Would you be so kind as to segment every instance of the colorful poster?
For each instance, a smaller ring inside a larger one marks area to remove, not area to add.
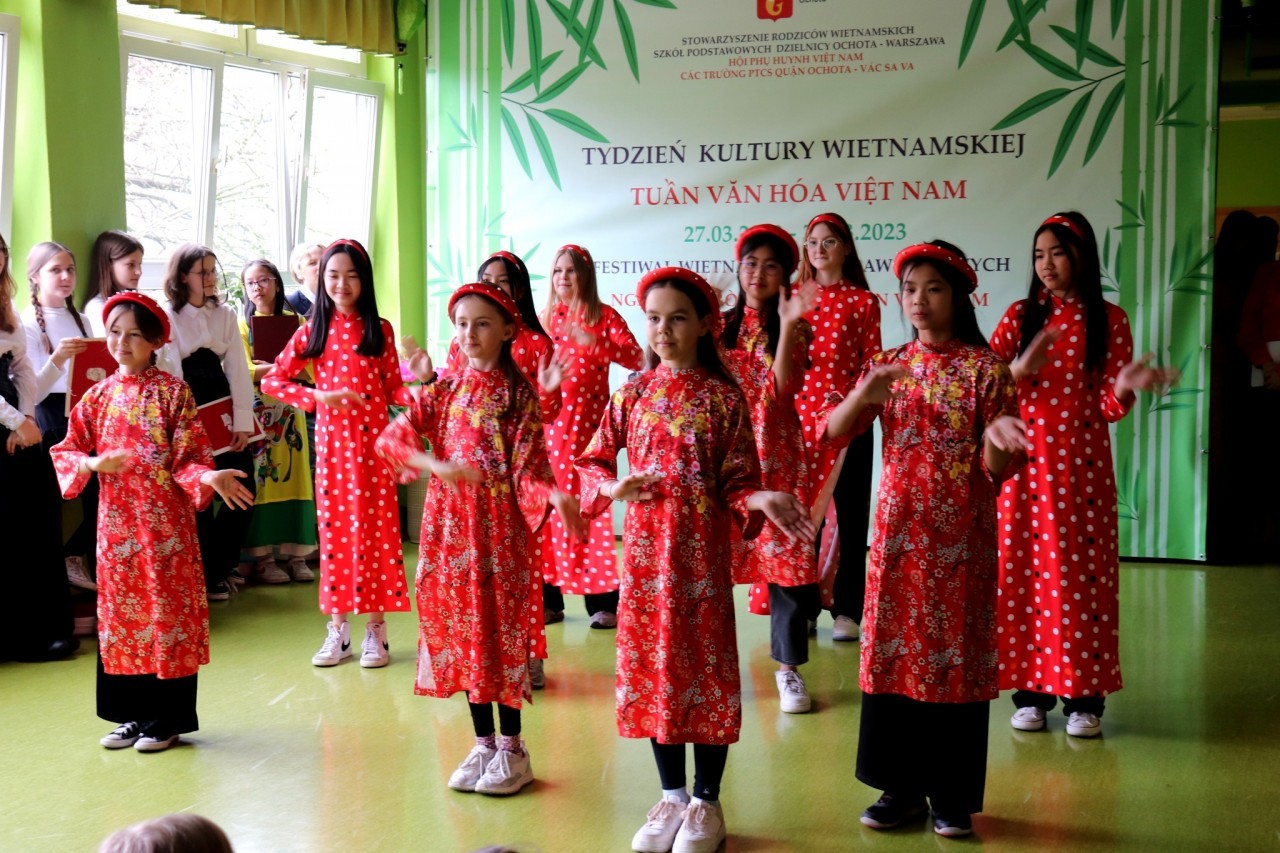
[[[745,226],[772,221],[798,236],[812,215],[832,209],[849,219],[872,288],[881,301],[886,346],[909,336],[889,267],[895,252],[911,243],[942,237],[964,248],[979,273],[978,319],[989,333],[1008,305],[1028,292],[1032,233],[1045,216],[1072,208],[1088,215],[1099,237],[1105,287],[1132,318],[1137,349],[1183,369],[1183,384],[1163,398],[1146,397],[1115,430],[1123,554],[1202,559],[1205,522],[1206,339],[1213,203],[1213,133],[1217,56],[1213,5],[1207,2],[1016,3],[830,0],[743,0],[677,3],[666,0],[509,0],[434,5],[428,87],[429,350],[442,359],[450,332],[442,302],[456,284],[474,279],[479,261],[499,247],[521,254],[534,276],[535,300],[543,305],[553,253],[564,242],[585,245],[594,255],[602,296],[641,332],[633,286],[646,270],[669,263],[692,267],[721,289],[725,306],[737,298],[732,246]]]

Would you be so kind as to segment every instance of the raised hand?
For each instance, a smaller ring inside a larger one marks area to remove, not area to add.
[[[1180,372],[1174,368],[1161,368],[1151,366],[1149,362],[1154,358],[1154,354],[1148,352],[1138,359],[1124,366],[1119,372],[1115,383],[1114,392],[1117,398],[1125,398],[1139,391],[1152,391],[1161,394],[1180,379]]]
[[[228,506],[237,509],[246,509],[254,505],[254,494],[238,480],[249,476],[246,472],[235,469],[227,469],[216,471],[207,471],[200,478],[200,482],[214,489]]]
[[[348,390],[333,390],[325,391],[316,388],[312,396],[318,404],[342,410],[348,409],[360,403],[360,395],[356,392]]]
[[[757,491],[748,500],[748,507],[753,510],[764,512],[768,519],[793,541],[812,542],[816,535],[816,530],[803,504],[791,494],[773,491]]]
[[[559,354],[552,350],[548,350],[540,360],[537,375],[539,388],[545,392],[554,391],[559,388],[568,370],[568,366],[559,359]]]
[[[1024,422],[1013,416],[1001,416],[987,426],[983,434],[984,439],[1000,450],[1012,454],[1021,451],[1032,451],[1027,435],[1027,427]]]
[[[780,322],[784,325],[791,325],[796,323],[806,314],[813,310],[816,304],[818,295],[818,284],[811,280],[791,286],[789,296],[788,289],[784,288],[779,291],[778,313]]]
[[[907,369],[899,365],[876,365],[870,369],[856,389],[856,393],[860,395],[863,403],[869,405],[884,404],[894,393],[894,383],[908,375]]]
[[[442,459],[429,454],[421,454],[423,464],[417,467],[423,467],[450,489],[456,492],[465,484],[480,484],[483,480],[483,474],[479,469]]]
[[[424,382],[429,381],[435,374],[433,363],[429,355],[416,341],[412,335],[406,335],[401,338],[401,346],[407,364],[410,370],[417,379]]]
[[[1050,348],[1060,337],[1062,333],[1061,328],[1055,325],[1048,325],[1041,329],[1024,352],[1014,359],[1010,366],[1016,381],[1035,374],[1047,363]]]
[[[661,474],[649,471],[631,473],[625,477],[616,480],[612,486],[606,490],[606,496],[618,501],[646,501],[652,499],[654,495],[649,489],[651,485],[661,479]]]
[[[95,457],[89,457],[85,466],[91,471],[101,474],[111,474],[116,473],[127,467],[131,459],[131,453],[124,449],[115,449],[106,451]]]
[[[582,517],[578,500],[571,495],[554,489],[549,496],[549,501],[561,517],[565,527],[580,541],[586,541],[588,526],[586,520]]]

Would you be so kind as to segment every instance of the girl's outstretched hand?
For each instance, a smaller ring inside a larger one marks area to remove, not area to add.
[[[779,292],[778,311],[779,319],[782,325],[794,324],[806,314],[813,310],[816,304],[818,295],[818,286],[816,281],[809,280],[804,282],[795,284],[791,287],[789,296],[788,289],[784,287]]]
[[[645,501],[653,499],[653,493],[648,489],[651,485],[661,479],[660,473],[647,472],[634,472],[614,481],[612,486],[605,490],[604,495],[616,501]]]
[[[131,456],[129,451],[120,448],[106,451],[95,457],[89,457],[85,465],[91,471],[101,474],[111,474],[119,472],[128,466]]]
[[[1010,367],[1015,379],[1019,380],[1035,374],[1047,363],[1049,351],[1054,342],[1058,340],[1062,333],[1062,328],[1055,325],[1047,325],[1035,336],[1025,351],[1011,362]]]
[[[568,368],[566,364],[559,359],[559,354],[553,350],[548,350],[540,360],[537,375],[539,388],[545,392],[555,391],[560,387]]]
[[[435,370],[429,354],[420,346],[412,335],[404,335],[401,339],[401,348],[410,371],[419,381],[427,382],[434,376]]]
[[[1154,353],[1148,353],[1120,369],[1115,382],[1114,393],[1117,398],[1126,398],[1138,391],[1151,391],[1162,395],[1168,387],[1176,383],[1180,378],[1180,372],[1174,368],[1166,368],[1152,367],[1149,363],[1154,357]]]
[[[357,392],[348,390],[333,390],[327,391],[315,389],[313,396],[317,404],[324,405],[341,410],[345,410],[359,404],[360,396]]]
[[[816,535],[816,530],[804,505],[794,496],[785,492],[767,491],[757,491],[752,494],[747,503],[749,509],[764,512],[771,522],[780,529],[793,541],[813,542]]]
[[[566,529],[580,541],[586,541],[588,524],[581,514],[579,501],[570,494],[553,489],[549,496],[549,501],[561,517]]]
[[[254,505],[254,494],[238,480],[249,476],[246,472],[234,469],[216,471],[206,471],[200,478],[200,482],[214,489],[228,506],[237,509],[247,509]]]
[[[987,426],[983,434],[984,438],[998,449],[1007,453],[1014,454],[1021,451],[1030,452],[1034,449],[1027,437],[1027,425],[1017,417],[1005,415],[996,419]]]
[[[446,487],[456,492],[465,484],[480,484],[483,480],[483,472],[473,467],[464,465],[439,458],[427,453],[414,454],[408,461],[408,464],[420,470],[427,471],[433,476],[439,479]]]
[[[876,365],[870,369],[856,390],[864,404],[869,405],[883,404],[892,396],[894,382],[909,375],[907,369],[898,365]]]

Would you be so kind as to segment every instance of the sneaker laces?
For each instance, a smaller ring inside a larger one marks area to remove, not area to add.
[[[782,687],[786,692],[797,695],[803,695],[806,691],[805,686],[802,678],[797,671],[782,671]]]
[[[685,822],[689,825],[691,829],[705,835],[705,826],[712,811],[711,807],[701,801],[690,805],[685,814]]]
[[[380,656],[384,651],[385,639],[385,622],[370,622],[366,631],[362,648],[363,653],[378,655]]]
[[[338,652],[341,645],[341,629],[336,625],[330,623],[328,627],[328,632],[319,652],[320,655],[332,655]]]
[[[683,804],[664,798],[648,811],[645,829],[659,830],[664,829],[667,822],[676,817],[686,808]]]

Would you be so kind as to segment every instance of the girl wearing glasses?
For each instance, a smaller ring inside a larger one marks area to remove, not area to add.
[[[218,261],[216,255],[205,246],[187,242],[172,252],[165,275],[164,286],[172,329],[170,356],[181,362],[177,374],[189,384],[197,407],[230,395],[233,409],[232,439],[229,450],[214,457],[219,470],[235,469],[246,474],[245,485],[253,493],[252,458],[247,445],[254,428],[252,379],[245,358],[236,315],[230,307],[220,303]],[[209,600],[216,601],[229,599],[241,546],[252,517],[252,506],[241,509],[226,503],[215,513],[212,505],[197,513],[197,528]]]
[[[828,516],[828,506],[834,504],[835,527],[843,533],[832,586],[830,611],[834,619],[832,640],[850,642],[858,640],[865,596],[865,543],[870,511],[870,489],[874,437],[869,431],[856,437],[843,452],[821,443],[816,417],[828,393],[848,393],[867,360],[881,349],[880,310],[878,299],[871,292],[846,219],[834,213],[821,213],[810,221],[805,231],[805,250],[800,263],[798,282],[817,282],[817,305],[805,316],[813,331],[809,365],[795,400],[809,454],[809,487],[815,498],[813,509],[815,522]],[[830,527],[824,531],[823,542],[833,541]]]
[[[813,282],[793,289],[789,280],[799,261],[799,249],[791,235],[777,225],[763,224],[750,227],[740,235],[736,248],[739,287],[735,306],[725,313],[721,340],[725,365],[735,378],[748,402],[764,488],[796,495],[807,508],[811,505],[800,422],[794,407],[794,396],[808,364],[812,329],[802,316],[813,308],[817,293]],[[803,713],[811,709],[811,698],[797,668],[808,661],[808,618],[819,609],[817,565],[812,545],[789,538],[776,527],[766,526],[755,539],[735,542],[734,582],[751,583],[750,610],[771,616],[771,655],[780,667],[776,675],[782,712]]]
[[[304,559],[315,551],[317,543],[316,513],[305,420],[300,410],[259,391],[255,397],[255,415],[268,440],[256,444],[253,452],[257,491],[254,514],[244,541],[244,552],[255,559],[254,574],[259,581],[270,584],[314,581],[314,574]],[[241,277],[247,298],[239,328],[255,385],[270,370],[271,363],[253,359],[252,317],[257,316],[290,316],[301,326],[303,319],[286,307],[282,280],[278,269],[270,260],[258,259],[249,262],[242,270]],[[289,561],[287,571],[277,563],[275,552]]]

